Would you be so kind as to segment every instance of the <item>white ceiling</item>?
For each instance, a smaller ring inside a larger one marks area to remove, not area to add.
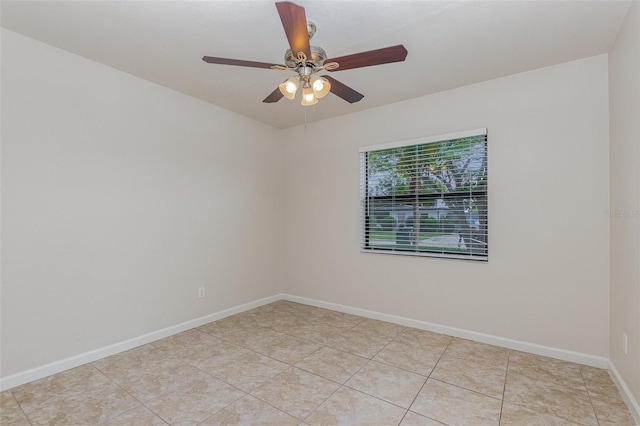
[[[324,47],[330,58],[403,43],[409,52],[405,62],[331,73],[333,77],[366,95],[359,103],[349,104],[331,93],[312,107],[302,107],[299,102],[282,99],[273,105],[261,102],[280,82],[294,74],[284,71],[206,64],[201,59],[204,55],[282,64],[288,43],[273,1],[7,1],[1,3],[1,26],[11,30],[280,128],[298,125],[306,120],[311,122],[503,76],[607,52],[632,2],[624,1],[295,1],[306,9],[307,19],[316,22],[317,32],[310,44]]]

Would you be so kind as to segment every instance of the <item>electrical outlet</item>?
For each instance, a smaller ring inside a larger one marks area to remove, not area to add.
[[[204,298],[205,296],[205,287],[199,287],[198,292],[198,298]]]
[[[626,333],[623,333],[622,336],[622,343],[623,351],[625,355],[628,353],[628,338]]]

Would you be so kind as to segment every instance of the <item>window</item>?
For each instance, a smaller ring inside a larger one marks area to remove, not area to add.
[[[361,251],[487,261],[488,257],[487,221],[488,217],[487,188],[487,133],[485,129],[370,147],[360,149],[361,162]]]

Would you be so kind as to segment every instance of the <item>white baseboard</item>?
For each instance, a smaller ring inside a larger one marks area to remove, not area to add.
[[[427,322],[368,310],[286,294],[281,296],[285,300],[328,309],[411,327],[471,340],[492,345],[520,351],[605,369],[609,368],[609,360],[606,358],[525,342],[490,335]]]
[[[114,344],[60,360],[22,372],[0,378],[0,392],[32,381],[33,381],[79,366],[119,353],[135,348],[208,323],[214,321],[267,304],[283,299],[281,295],[275,295],[231,308],[188,321]]]
[[[610,372],[617,387],[621,390],[626,403],[637,424],[640,425],[640,404],[635,399],[625,382],[620,375],[616,368],[614,364],[609,360],[609,364],[608,368]]]

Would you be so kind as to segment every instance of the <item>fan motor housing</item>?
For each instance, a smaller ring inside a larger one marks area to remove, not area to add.
[[[325,50],[320,47],[316,46],[310,46],[311,53],[312,57],[307,59],[307,64],[311,64],[315,67],[321,67],[326,59],[327,57]],[[284,57],[285,65],[290,68],[295,68],[301,63],[296,54],[295,56],[290,48],[286,52]]]

